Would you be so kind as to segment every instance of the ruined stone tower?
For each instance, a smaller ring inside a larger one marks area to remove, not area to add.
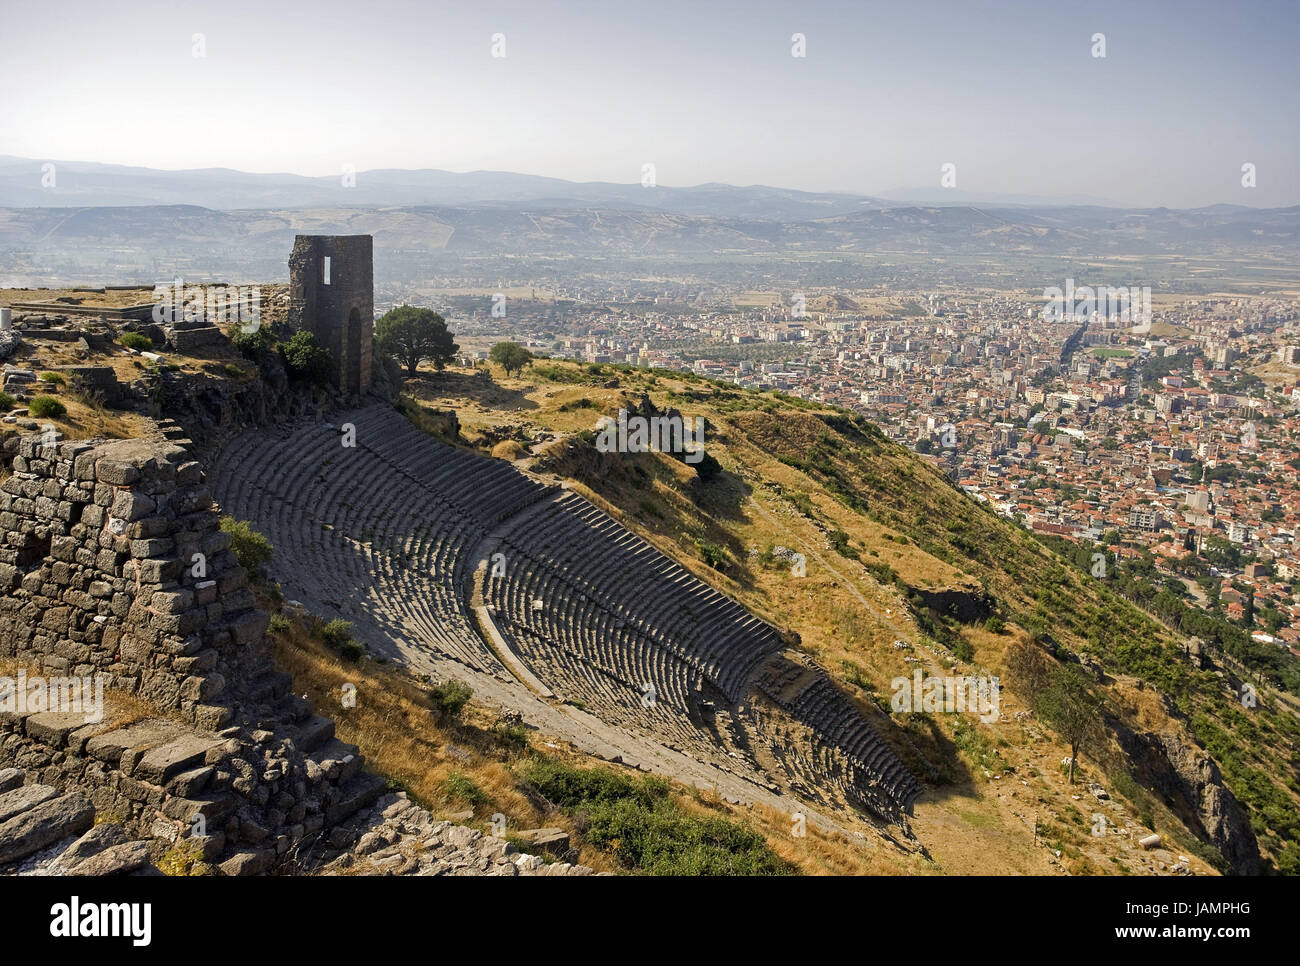
[[[294,329],[311,331],[331,351],[338,366],[335,381],[339,388],[351,393],[362,393],[371,386],[373,318],[373,238],[369,235],[332,236],[297,235],[289,261],[290,275],[290,294],[289,323]]]

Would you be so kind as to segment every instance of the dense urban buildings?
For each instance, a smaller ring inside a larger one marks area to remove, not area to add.
[[[691,296],[671,288],[591,303],[574,298],[463,299],[465,343],[514,336],[540,355],[683,370],[747,387],[774,390],[864,413],[892,438],[922,453],[972,496],[1037,532],[1100,545],[1119,558],[1150,557],[1158,580],[1187,603],[1251,629],[1256,639],[1295,649],[1300,640],[1300,553],[1295,543],[1300,493],[1300,306],[1284,298],[1162,298],[1145,320],[1084,313],[1053,319],[1046,300],[1031,293],[916,293],[891,296],[898,315],[866,308],[846,296],[785,294],[742,308],[742,298]],[[471,348],[466,361],[486,354]]]

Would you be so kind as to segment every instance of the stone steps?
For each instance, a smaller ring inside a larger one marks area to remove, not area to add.
[[[355,634],[373,648],[431,652],[497,678],[522,680],[537,693],[582,703],[599,719],[725,769],[764,781],[741,736],[730,746],[713,724],[714,709],[733,708],[746,700],[763,667],[785,647],[778,631],[685,569],[579,495],[534,480],[511,466],[434,441],[388,407],[373,405],[334,417],[356,427],[356,448],[343,449],[336,428],[309,424],[281,436],[254,431],[229,444],[213,473],[216,497],[245,513],[278,549],[271,568],[286,587],[322,616],[342,616],[353,623]],[[833,785],[861,785],[882,812],[910,802],[920,788],[842,694],[817,670],[775,689],[779,707],[807,724],[842,755],[822,778]],[[475,567],[497,551],[507,558],[504,576],[474,581]],[[513,675],[484,641],[489,623],[500,636],[499,652],[516,656],[519,666]],[[323,757],[310,755],[314,768],[346,757],[337,749]],[[485,611],[481,628],[469,605],[481,593]],[[646,684],[654,688],[654,704],[641,700]]]

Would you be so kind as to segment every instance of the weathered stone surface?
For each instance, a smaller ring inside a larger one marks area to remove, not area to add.
[[[0,824],[17,815],[43,802],[57,797],[58,793],[54,787],[38,784],[20,786],[10,791],[0,794]]]
[[[68,735],[86,725],[88,714],[76,712],[43,712],[28,717],[25,723],[26,734],[53,748],[60,748],[65,745]]]
[[[175,723],[151,720],[130,724],[125,728],[108,731],[90,738],[86,745],[86,752],[93,757],[111,764],[118,764],[126,752],[137,748],[141,753],[157,745],[162,744],[174,738],[178,730]]]
[[[369,875],[591,875],[591,868],[565,863],[549,864],[539,856],[518,854],[510,842],[483,834],[480,830],[437,821],[425,810],[415,806],[402,794],[388,793],[331,832],[326,845],[324,872]],[[557,830],[532,830],[549,833]]]
[[[150,850],[147,842],[138,840],[111,846],[73,865],[68,874],[76,876],[107,876],[125,874],[137,870],[150,861]]]
[[[1141,734],[1120,730],[1120,744],[1132,760],[1151,776],[1158,791],[1174,804],[1175,809],[1194,832],[1203,836],[1221,852],[1238,875],[1259,874],[1262,864],[1256,837],[1244,810],[1236,798],[1224,785],[1217,765],[1210,756],[1181,733],[1174,731]]]
[[[104,822],[93,827],[59,855],[53,866],[57,869],[68,869],[85,859],[98,854],[108,848],[125,843],[127,839],[126,833],[119,824],[112,822]]]
[[[164,805],[163,811],[166,816],[182,822],[192,823],[196,816],[203,816],[207,822],[216,822],[230,814],[238,806],[238,799],[235,795],[218,793],[191,799],[171,796]]]
[[[0,864],[11,862],[31,854],[63,838],[86,831],[93,823],[94,810],[89,801],[77,792],[42,802],[0,824]]]
[[[266,654],[263,636],[268,618],[257,610],[245,576],[219,527],[219,514],[193,460],[180,445],[143,439],[64,443],[47,453],[38,435],[18,439],[20,476],[0,492],[0,542],[12,549],[8,557],[1,548],[0,591],[0,655],[43,654],[50,669],[77,661],[80,675],[99,673],[162,707],[208,723],[223,721],[230,711],[213,711],[227,685],[232,646]],[[83,647],[55,655],[55,641],[69,639]],[[39,737],[52,743],[65,736],[49,727]],[[207,555],[202,568],[191,570],[196,551]]]
[[[159,784],[164,784],[180,773],[204,762],[206,753],[212,748],[221,744],[219,739],[193,735],[184,735],[146,751],[132,772],[133,777]]]
[[[274,849],[262,849],[264,850],[239,852],[220,864],[218,868],[221,874],[227,876],[241,876],[258,875],[270,869],[276,858],[276,853]]]
[[[326,810],[326,823],[333,824],[346,818],[359,809],[376,800],[387,785],[383,778],[373,774],[363,772],[350,780],[341,788],[339,800]]]
[[[570,840],[568,832],[560,828],[540,828],[536,829],[523,830],[513,833],[513,837],[525,842],[541,850],[546,850],[559,853],[566,852],[570,846]]]

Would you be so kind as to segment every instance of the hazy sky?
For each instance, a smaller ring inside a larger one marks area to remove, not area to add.
[[[636,182],[651,161],[662,185],[720,182],[873,193],[939,185],[941,164],[956,164],[958,191],[1038,196],[1088,195],[1130,205],[1193,206],[1221,202],[1272,206],[1300,203],[1300,2],[1006,2],[903,0],[892,2],[718,2],[714,0],[466,2],[116,2],[69,0],[18,7],[6,0],[0,76],[0,154],[178,168],[215,167],[321,175],[380,167],[508,170],[580,180]],[[1245,162],[1256,165],[1258,188],[1240,186]],[[1091,57],[1092,34],[1105,33],[1107,57]],[[795,32],[806,36],[806,58],[790,56]],[[505,58],[491,56],[495,33],[505,34]],[[202,34],[206,56],[193,56],[194,34]]]

